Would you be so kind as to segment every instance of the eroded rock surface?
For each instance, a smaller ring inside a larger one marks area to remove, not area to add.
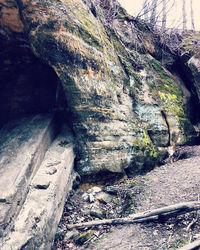
[[[10,151],[13,153],[12,160],[7,164],[1,161],[1,183],[0,187],[1,193],[0,207],[1,223],[1,233],[0,248],[5,250],[12,249],[50,249],[53,243],[55,233],[62,214],[64,203],[72,187],[74,178],[73,169],[74,157],[73,146],[73,136],[68,128],[64,127],[62,132],[56,138],[52,143],[54,133],[50,125],[52,122],[52,117],[34,116],[30,123],[28,119],[25,124],[25,118],[22,125],[14,129],[13,136],[17,129],[24,133],[24,138],[18,132],[18,137],[11,137],[10,142],[10,148],[6,145],[6,149],[14,149],[18,142],[17,148],[18,152]],[[21,128],[23,124],[26,127],[26,130]],[[6,160],[2,156],[1,160]],[[32,125],[35,121],[35,126]]]
[[[198,33],[191,33],[184,38],[184,34],[179,36],[177,41],[169,37],[176,46],[171,48],[169,43],[163,45],[160,37],[156,34],[146,25],[131,17],[114,1],[109,1],[107,7],[103,6],[102,1],[64,0],[53,1],[49,0],[0,0],[0,74],[0,127],[10,120],[28,115],[35,115],[39,113],[58,112],[63,123],[68,124],[75,138],[75,168],[85,180],[96,178],[103,179],[121,177],[126,173],[131,175],[153,167],[163,161],[171,147],[188,143],[199,142],[200,116],[198,112],[200,91],[199,74],[200,65],[198,44],[200,37]],[[32,213],[26,205],[24,194],[30,190],[27,200],[35,201],[35,196],[47,193],[53,187],[56,194],[56,186],[59,182],[62,187],[62,197],[59,193],[54,205],[48,205],[51,209],[49,217],[54,217],[54,209],[63,207],[63,198],[67,192],[67,179],[69,175],[63,175],[64,167],[60,173],[56,167],[48,168],[49,178],[43,180],[43,174],[32,184],[32,179],[37,171],[30,173],[20,165],[12,172],[15,162],[10,169],[6,164],[0,170],[2,176],[10,171],[10,186],[17,181],[16,185],[21,184],[25,185],[25,189],[13,195],[12,188],[7,190],[10,195],[5,195],[3,184],[0,190],[0,205],[5,207],[1,210],[2,218],[3,234],[7,234],[6,229],[13,227],[11,217],[21,216],[15,223],[15,230],[10,236],[8,232],[7,250],[12,245],[20,249],[20,243],[16,240],[22,232],[24,244],[28,247],[42,248],[44,243],[50,246],[60,214],[55,217],[55,223],[51,232],[47,230],[40,240],[38,230],[45,231],[45,224],[50,223],[46,216],[42,217],[44,205],[49,204],[50,194],[44,197],[39,215]],[[31,154],[30,159],[36,152],[36,170],[40,166],[45,152],[52,141],[53,137],[50,131],[50,137],[47,136],[41,149],[36,147]],[[49,152],[54,156],[54,149],[60,157],[64,152],[60,149],[69,143],[67,135],[59,146],[52,145]],[[36,219],[28,224],[31,229],[24,232],[29,211]],[[0,162],[5,162],[6,157],[13,158],[6,148]],[[50,177],[59,174],[53,186]],[[23,205],[23,210],[18,209],[18,203]],[[26,156],[26,152],[19,147],[20,152]],[[39,131],[34,138],[38,142]],[[20,143],[20,138],[15,137],[15,141]],[[12,205],[6,201],[13,197],[11,201]],[[69,161],[70,170],[73,162]],[[91,202],[95,198],[90,195]],[[34,232],[36,237],[30,238]],[[29,149],[34,149],[32,143]],[[13,149],[13,153],[20,157]],[[188,49],[188,44],[193,44]],[[96,208],[95,214],[99,214]],[[26,180],[27,176],[32,178]]]
[[[31,179],[37,171],[48,147],[54,139],[55,135],[53,128],[53,115],[38,115],[36,116],[31,116],[11,122],[1,129],[0,134],[0,140],[1,144],[0,149],[0,176],[1,180],[0,185],[0,216],[1,234],[5,234],[6,229],[15,218],[19,210],[25,199]]]
[[[1,12],[15,10],[16,14],[18,29],[7,22],[3,16],[1,20],[2,32],[5,41],[5,32],[9,29],[9,41],[16,42],[22,35],[24,40],[20,45],[20,47],[25,45],[41,60],[50,66],[56,73],[61,83],[67,104],[64,109],[68,113],[70,122],[76,135],[77,142],[76,146],[77,158],[76,167],[81,176],[104,172],[124,173],[128,168],[128,173],[133,173],[145,167],[152,166],[161,161],[165,154],[160,154],[158,149],[191,141],[198,135],[199,129],[191,121],[193,116],[190,106],[194,93],[185,83],[183,78],[176,72],[170,72],[162,66],[160,60],[162,52],[159,42],[145,25],[139,23],[127,15],[123,9],[119,7],[117,13],[109,26],[108,23],[106,10],[101,6],[101,2],[95,5],[91,2],[84,2],[80,0],[72,1],[31,1],[19,0],[11,8],[5,5]],[[167,54],[169,61],[165,60],[167,66],[172,69],[176,59],[168,50]],[[196,90],[195,82],[191,82],[194,86]]]

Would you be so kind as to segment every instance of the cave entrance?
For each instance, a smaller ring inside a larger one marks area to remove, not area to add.
[[[184,111],[187,115],[192,125],[199,127],[200,121],[200,114],[198,111],[200,107],[200,103],[195,83],[194,77],[191,70],[187,64],[187,63],[189,59],[188,55],[184,55],[182,56],[178,56],[174,57],[174,61],[172,64],[166,65],[165,65],[168,70],[174,75],[177,76],[184,86],[188,91],[190,95],[187,99],[187,105],[184,106]],[[193,136],[191,133],[190,136],[192,135],[192,139],[186,143],[189,145],[198,145],[200,144],[200,140],[199,133],[194,131]]]
[[[7,121],[29,115],[52,112],[59,109],[59,106],[65,106],[65,99],[61,84],[56,74],[52,68],[44,63],[34,56],[30,49],[26,48],[23,46],[18,46],[14,45],[8,49],[8,47],[0,50],[0,54],[2,61],[0,64],[0,125],[1,128]]]
[[[190,69],[186,64],[188,60],[187,56],[183,57],[178,57],[172,68],[172,73],[175,72],[180,78],[184,84],[185,86],[189,91],[191,95],[189,102],[189,109],[187,110],[190,120],[194,126],[200,122],[200,113],[196,111],[199,110],[200,104],[196,88],[194,84],[194,78]]]

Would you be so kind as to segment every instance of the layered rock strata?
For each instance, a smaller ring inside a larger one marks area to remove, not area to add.
[[[133,173],[152,166],[161,161],[164,156],[168,146],[177,145],[189,142],[198,136],[199,132],[197,124],[199,119],[192,121],[193,112],[190,105],[194,97],[194,93],[180,74],[181,69],[177,72],[169,71],[176,62],[177,58],[168,51],[165,57],[166,68],[161,65],[163,51],[157,38],[147,27],[132,18],[118,5],[117,12],[112,4],[107,8],[103,7],[100,1],[94,2],[77,0],[73,1],[69,0],[52,1],[22,0],[8,2],[1,0],[2,7],[1,12],[1,31],[5,44],[9,42],[15,43],[20,40],[20,47],[25,47],[39,59],[55,72],[62,87],[66,104],[63,108],[65,115],[76,136],[76,169],[83,176],[107,172],[112,173]],[[15,13],[15,26],[12,20],[8,21],[10,13]],[[108,10],[112,18],[108,19]],[[195,78],[193,83],[196,92]],[[6,60],[2,63],[5,67]],[[189,66],[185,66],[191,71]]]
[[[73,142],[73,137],[68,127],[64,126],[61,133],[55,137],[58,130],[55,129],[58,121],[51,115],[38,115],[21,119],[4,126],[1,132],[0,177],[1,177],[0,188],[0,249],[50,249],[53,243],[55,233],[62,214],[65,201],[73,184],[73,165],[74,161]]]

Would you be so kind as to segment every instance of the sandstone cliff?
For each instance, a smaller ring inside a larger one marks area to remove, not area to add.
[[[199,119],[198,109],[200,92],[199,85],[199,61],[198,52],[190,49],[188,53],[186,46],[180,52],[172,51],[161,43],[159,37],[152,33],[148,27],[133,19],[119,6],[115,6],[110,3],[106,8],[101,5],[102,1],[62,0],[30,0],[0,0],[0,52],[1,58],[0,67],[1,71],[0,78],[0,101],[1,125],[13,118],[26,114],[61,110],[63,118],[73,130],[76,141],[76,170],[83,176],[96,175],[105,177],[104,173],[119,174],[127,173],[131,174],[160,163],[166,155],[169,146],[179,145],[197,140],[199,133],[198,123]]]

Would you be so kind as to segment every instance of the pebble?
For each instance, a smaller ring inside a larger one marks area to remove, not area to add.
[[[88,201],[88,193],[84,193],[82,196],[82,197],[84,201]]]
[[[103,190],[99,187],[96,186],[90,189],[92,193],[98,193],[102,191]]]
[[[194,239],[200,239],[200,232],[199,234],[195,234],[194,237]]]
[[[72,211],[73,210],[73,206],[71,204],[67,204],[66,207],[67,211]]]
[[[111,186],[107,186],[105,189],[106,192],[110,194],[117,195],[118,193],[118,188]]]
[[[113,197],[110,195],[104,192],[100,192],[102,193],[98,193],[96,196],[96,199],[105,204],[110,203],[111,202]]]
[[[55,239],[57,240],[58,239],[63,239],[66,233],[66,232],[61,229],[58,229],[55,235]]]
[[[90,203],[93,203],[95,200],[95,198],[93,194],[91,194],[93,193],[89,194],[88,199]]]
[[[102,219],[106,217],[106,211],[103,209],[95,207],[93,207],[90,212],[90,215],[97,218]]]
[[[68,231],[65,235],[64,240],[68,240],[71,239],[71,240],[78,236],[79,234],[80,233],[76,230],[71,230],[73,231]]]

